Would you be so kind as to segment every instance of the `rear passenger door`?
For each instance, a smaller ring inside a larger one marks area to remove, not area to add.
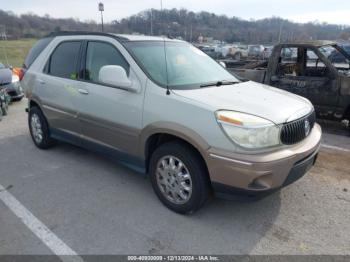
[[[81,96],[79,100],[79,117],[82,125],[83,141],[88,146],[92,144],[108,147],[117,152],[135,155],[138,151],[138,137],[140,132],[142,120],[143,96],[144,93],[137,76],[123,55],[111,38],[111,42],[105,41],[87,41],[85,44],[85,59],[83,60],[84,74],[81,82],[81,88],[85,90],[85,96]],[[138,86],[138,92],[127,91],[117,87],[108,86],[99,82],[99,72],[102,67],[107,65],[117,65],[124,68],[133,85]]]
[[[38,76],[37,83],[38,88],[40,88],[40,96],[42,103],[44,113],[49,123],[53,135],[59,136],[63,139],[67,138],[68,140],[76,139],[76,142],[80,142],[78,138],[81,132],[80,123],[77,117],[78,112],[77,107],[78,92],[77,87],[77,79],[79,68],[79,58],[83,41],[65,41],[57,44],[50,56],[46,64],[43,75]]]

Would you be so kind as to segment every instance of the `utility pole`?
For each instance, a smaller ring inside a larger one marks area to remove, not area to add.
[[[1,25],[0,28],[0,34],[1,38],[0,40],[3,40],[4,41],[4,45],[2,45],[4,57],[5,57],[6,65],[9,66],[8,58],[7,56],[7,52],[5,46],[6,41],[7,43],[6,27]]]
[[[284,24],[284,20],[281,22],[279,34],[279,38],[278,42],[281,43],[281,41],[282,29]]]
[[[191,22],[190,33],[190,43],[192,43],[192,39],[193,33],[192,23]]]
[[[98,6],[99,10],[101,13],[101,24],[102,32],[104,32],[104,28],[103,17],[104,5],[101,1]]]
[[[163,2],[164,1],[160,0],[161,9],[160,18],[161,22],[160,20],[161,35],[163,35],[164,31],[163,33],[164,29],[163,18]]]
[[[151,9],[151,37],[153,34],[153,9]]]

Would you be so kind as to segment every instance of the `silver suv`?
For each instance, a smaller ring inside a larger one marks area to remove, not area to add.
[[[25,65],[25,73],[22,83],[28,97],[29,129],[36,147],[45,149],[53,145],[55,140],[61,140],[102,153],[142,173],[149,174],[153,189],[163,204],[177,213],[190,213],[199,209],[205,202],[211,192],[219,196],[231,198],[240,193],[253,198],[263,196],[291,183],[305,174],[315,162],[320,145],[321,129],[315,122],[315,116],[312,104],[302,97],[254,82],[241,80],[229,73],[219,64],[199,50],[186,42],[158,37],[76,32],[59,32],[42,39],[29,52]]]

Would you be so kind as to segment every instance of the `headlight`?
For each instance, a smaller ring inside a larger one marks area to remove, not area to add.
[[[248,114],[232,111],[221,110],[216,112],[216,117],[218,122],[222,127],[224,131],[231,140],[240,146],[245,148],[252,149],[260,149],[275,146],[280,144],[280,128],[270,121],[259,117]]]
[[[12,76],[12,83],[19,82],[20,80],[18,76],[14,74]]]

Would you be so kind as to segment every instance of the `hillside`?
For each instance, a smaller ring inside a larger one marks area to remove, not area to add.
[[[188,41],[195,41],[200,34],[204,36],[209,36],[219,40],[230,42],[259,43],[273,43],[278,41],[280,32],[282,40],[319,39],[349,39],[350,35],[350,28],[340,25],[312,23],[302,24],[296,23],[276,17],[253,21],[243,20],[236,17],[229,17],[206,12],[195,13],[184,9],[158,10],[152,10],[144,11],[124,19],[116,20],[109,24],[105,25],[106,31],[110,32],[119,33],[163,34],[175,36],[180,36]],[[7,12],[0,10],[0,28],[5,26],[7,34],[13,38],[38,38],[52,31],[63,30],[83,30],[96,31],[100,30],[100,25],[93,21],[81,21],[73,19],[58,19],[47,16],[41,17],[34,14],[26,14],[18,16],[11,12]]]

